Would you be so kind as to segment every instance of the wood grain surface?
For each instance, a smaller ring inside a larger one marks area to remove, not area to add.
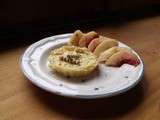
[[[111,26],[103,25],[94,27],[85,31],[94,30],[105,36],[112,37],[121,41],[127,44],[137,51],[140,55],[144,61],[145,69],[144,75],[142,80],[137,86],[125,93],[120,95],[108,98],[99,99],[91,100],[84,100],[67,98],[59,96],[46,92],[35,86],[30,83],[20,70],[19,63],[20,58],[24,51],[28,45],[19,47],[18,46],[11,49],[7,49],[0,52],[0,120],[80,120],[78,119],[86,120],[90,119],[105,120],[160,120],[160,15],[155,17],[145,18],[132,21],[129,21],[119,25]]]

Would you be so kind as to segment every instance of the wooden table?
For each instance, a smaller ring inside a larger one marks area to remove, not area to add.
[[[0,120],[66,120],[70,119],[75,120],[80,119],[85,120],[85,119],[126,120],[160,120],[160,16],[156,16],[132,21],[125,22],[124,24],[113,26],[102,25],[95,28],[91,28],[88,30],[95,30],[101,34],[107,36],[115,38],[127,44],[136,50],[144,60],[145,68],[144,76],[141,82],[135,87],[124,94],[108,98],[93,100],[84,100],[67,98],[60,96],[55,95],[44,91],[31,84],[23,75],[20,70],[19,63],[19,59],[22,54],[27,46],[23,47],[17,47],[10,49],[4,50],[0,52]]]

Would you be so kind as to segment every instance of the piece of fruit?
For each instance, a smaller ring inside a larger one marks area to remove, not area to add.
[[[127,63],[125,64],[129,64],[132,65],[137,66],[140,62],[138,58],[135,54],[130,51],[124,50],[120,50],[120,51],[114,54],[110,57],[107,59],[106,58],[105,64],[109,66],[118,66],[116,67],[122,66],[120,65]]]
[[[115,46],[113,47],[112,47],[108,49],[101,53],[98,59],[98,62],[103,63],[108,59],[110,58],[108,57],[110,57],[114,54],[120,51],[124,51],[131,52],[131,49],[124,47]]]
[[[98,45],[103,41],[103,38],[102,40],[100,36],[99,38],[95,38],[89,43],[88,48],[92,53]]]
[[[96,31],[93,31],[89,32],[83,35],[79,41],[79,46],[82,47],[88,47],[89,43],[95,38],[98,38],[99,37],[98,33],[94,32]]]
[[[108,38],[102,38],[104,39],[95,49],[93,53],[97,56],[98,56],[103,52],[108,49],[115,46],[118,46],[118,42],[116,40]]]
[[[101,53],[98,59],[98,62],[103,63],[108,59],[110,58],[108,57],[110,57],[115,53],[117,52],[117,48],[119,47],[115,46],[113,47],[108,49]]]
[[[79,41],[83,35],[83,34],[80,30],[76,30],[71,37],[68,43],[70,45],[78,46],[79,42]]]

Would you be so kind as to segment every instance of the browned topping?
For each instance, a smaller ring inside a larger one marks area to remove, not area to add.
[[[60,60],[73,64],[78,65],[80,65],[80,58],[79,60],[80,56],[80,55],[69,54],[65,54],[61,56],[60,55]]]

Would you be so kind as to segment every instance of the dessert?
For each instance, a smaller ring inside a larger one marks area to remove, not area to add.
[[[101,53],[105,51],[105,50],[115,46],[118,46],[118,42],[116,40],[108,38],[103,38],[103,40],[95,49],[93,53],[97,56],[101,55],[99,54]]]
[[[94,32],[96,31],[93,31],[89,32],[83,35],[79,41],[79,46],[82,47],[88,47],[89,43],[95,38],[98,38],[99,37],[98,33]]]
[[[70,45],[78,46],[79,45],[79,41],[83,35],[83,34],[80,30],[76,30],[71,37],[68,43]]]
[[[114,66],[118,67],[122,65],[123,64],[128,64],[132,65],[137,66],[140,62],[137,56],[131,52],[127,51],[122,51],[124,50],[120,51],[114,54],[105,61],[105,64],[109,66]]]
[[[103,63],[109,66],[121,66],[121,65],[126,63],[132,65],[137,66],[140,62],[137,56],[133,53],[131,49],[124,47],[119,47],[118,45],[118,41],[114,39],[109,38],[98,35],[96,32],[92,31],[87,33],[83,33],[79,30],[76,30],[73,35],[69,41],[69,45],[73,45],[81,47],[85,47],[94,54],[98,57],[98,61],[99,63]]]
[[[85,76],[92,72],[97,66],[97,57],[86,48],[84,48],[73,46],[62,46],[62,47],[52,50],[48,58],[49,63],[49,67],[54,70],[63,75],[66,76],[76,77]]]
[[[103,63],[110,57],[117,52],[122,51],[126,51],[131,52],[131,49],[124,47],[123,47],[116,46],[112,47],[108,49],[101,53],[98,59],[98,62]]]
[[[99,38],[95,38],[89,43],[88,48],[92,53],[98,45],[103,41],[103,38],[102,40],[100,36]]]
[[[119,47],[116,46],[111,48],[110,48],[101,53],[98,59],[98,62],[101,63],[105,63],[105,61],[115,53],[117,52],[117,48]]]
[[[121,65],[126,63],[132,65],[137,66],[139,64],[139,60],[137,56],[133,53],[131,49],[124,47],[120,47],[117,46],[113,47],[107,50],[100,54],[99,58],[98,59],[98,60],[100,63],[104,63],[109,66],[121,66]]]

